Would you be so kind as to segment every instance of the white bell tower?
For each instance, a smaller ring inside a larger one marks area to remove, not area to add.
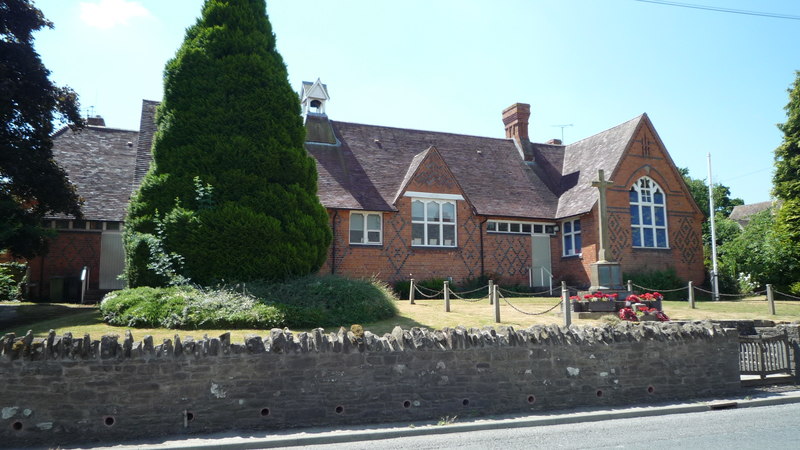
[[[321,83],[319,77],[314,83],[305,81],[302,83],[301,94],[301,100],[302,114],[305,122],[308,115],[325,115],[325,109],[326,103],[330,98],[327,91],[327,86]]]

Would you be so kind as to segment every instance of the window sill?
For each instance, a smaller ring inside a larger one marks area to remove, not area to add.
[[[565,259],[582,259],[582,252],[581,254],[567,255],[562,255],[562,260]]]
[[[381,243],[349,243],[350,246],[355,247],[381,247],[384,245]]]
[[[647,251],[652,250],[660,251],[671,250],[671,248],[669,247],[648,247],[632,246],[633,251],[634,250],[643,250]]]
[[[413,245],[412,243],[412,249],[431,250],[449,250],[458,249],[458,246],[435,246]]]

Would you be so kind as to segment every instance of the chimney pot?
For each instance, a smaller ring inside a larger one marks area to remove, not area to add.
[[[502,116],[507,138],[512,138],[518,141],[529,141],[528,129],[530,113],[530,105],[523,103],[516,103],[503,110]]]
[[[561,139],[553,138],[555,139],[551,139],[545,144],[554,145],[562,145],[562,141]]]

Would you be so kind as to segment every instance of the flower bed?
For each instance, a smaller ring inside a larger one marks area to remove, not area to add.
[[[597,292],[591,294],[587,294],[582,297],[576,296],[571,296],[570,299],[573,305],[573,311],[578,312],[612,312],[616,311],[616,302],[618,299],[618,293],[608,294]]]

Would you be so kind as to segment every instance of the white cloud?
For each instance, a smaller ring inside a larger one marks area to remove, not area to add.
[[[80,3],[80,19],[89,26],[102,29],[110,29],[118,25],[126,25],[130,19],[142,17],[152,17],[152,14],[140,3],[135,1],[117,0],[100,0],[96,3],[84,2]]]

